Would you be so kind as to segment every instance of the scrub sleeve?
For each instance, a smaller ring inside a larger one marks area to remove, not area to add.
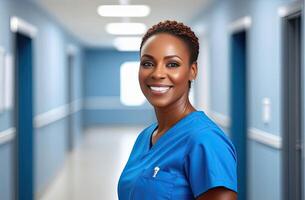
[[[185,173],[190,184],[190,186],[195,197],[199,196],[208,190],[212,188],[222,186],[234,191],[237,192],[236,175],[236,165],[237,161],[236,154],[235,150],[230,144],[224,137],[217,129],[213,130],[209,129],[201,131],[205,134],[198,133],[193,135],[190,140],[184,160]]]

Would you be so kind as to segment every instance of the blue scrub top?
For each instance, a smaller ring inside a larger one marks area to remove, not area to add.
[[[128,161],[120,177],[118,185],[118,196],[120,200],[161,200],[165,199],[182,200],[195,199],[203,193],[212,188],[222,186],[237,192],[237,161],[236,152],[233,144],[220,128],[201,111],[194,111],[183,118],[162,135],[152,147],[150,145],[152,134],[157,127],[157,123],[152,124],[140,133],[134,145]]]

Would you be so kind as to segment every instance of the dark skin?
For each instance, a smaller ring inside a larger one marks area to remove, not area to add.
[[[141,54],[141,65],[139,71],[139,81],[141,89],[148,101],[153,105],[158,123],[158,128],[156,132],[152,137],[152,144],[154,145],[163,134],[181,119],[196,109],[191,104],[188,97],[189,91],[189,80],[194,80],[197,75],[197,62],[190,63],[190,58],[188,46],[184,41],[177,37],[166,33],[159,33],[148,38],[142,47]],[[223,187],[217,187],[207,191],[198,197],[197,200],[237,200],[237,193]]]

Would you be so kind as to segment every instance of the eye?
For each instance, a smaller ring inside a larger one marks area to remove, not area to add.
[[[143,61],[139,64],[145,68],[148,68],[153,66],[153,63],[149,61]]]
[[[180,64],[175,62],[171,62],[166,65],[171,68],[175,68],[180,66]]]

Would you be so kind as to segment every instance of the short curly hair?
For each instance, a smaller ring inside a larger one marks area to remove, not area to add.
[[[165,21],[157,23],[159,24],[154,25],[149,29],[147,31],[145,35],[143,36],[140,48],[140,53],[142,49],[142,47],[147,40],[149,38],[154,35],[158,33],[167,33],[176,36],[184,41],[187,45],[189,49],[190,53],[190,63],[192,63],[197,62],[199,51],[199,41],[197,37],[190,27],[187,26],[180,22],[167,20]]]

